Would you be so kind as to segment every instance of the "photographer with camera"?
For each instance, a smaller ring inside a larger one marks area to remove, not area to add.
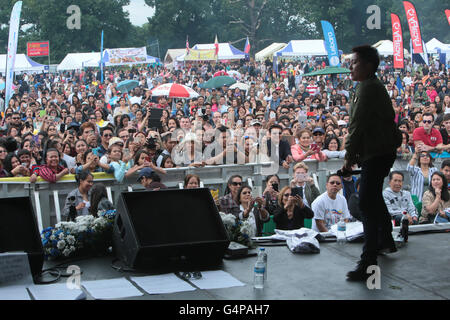
[[[89,213],[90,203],[91,189],[93,185],[93,175],[87,170],[83,170],[76,175],[76,180],[78,187],[69,193],[66,199],[64,207],[62,213],[63,217],[68,221],[74,221],[76,216],[81,215],[88,215]]]

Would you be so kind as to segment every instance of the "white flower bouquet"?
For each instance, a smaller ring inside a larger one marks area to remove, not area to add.
[[[236,217],[232,214],[228,214],[221,212],[220,213],[221,218],[226,230],[230,241],[236,242],[246,246],[252,248],[254,245],[251,238],[255,236],[254,231],[252,226],[248,220],[241,220]]]
[[[42,231],[41,236],[44,252],[46,259],[68,258],[83,252],[99,253],[106,252],[106,250],[112,243],[112,234],[114,219],[116,213],[114,209],[107,211],[99,211],[97,218],[90,215],[82,216],[78,216],[75,222],[61,222],[52,227],[47,228]]]

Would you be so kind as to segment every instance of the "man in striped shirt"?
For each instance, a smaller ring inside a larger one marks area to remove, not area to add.
[[[306,88],[306,90],[310,95],[311,96],[315,96],[318,92],[318,86],[316,85],[314,80],[312,80],[314,79],[310,80],[309,84]]]

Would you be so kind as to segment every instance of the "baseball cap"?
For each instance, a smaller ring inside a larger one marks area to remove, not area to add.
[[[143,177],[151,177],[151,175],[153,172],[154,171],[150,168],[146,167],[142,169],[141,169],[138,176],[137,181],[138,182],[140,182]]]
[[[107,147],[110,147],[115,144],[120,143],[124,144],[124,141],[121,139],[117,137],[112,137],[109,141],[109,146]]]
[[[252,120],[251,122],[251,126],[257,125],[261,126],[262,125],[260,121],[256,120]]]
[[[347,122],[343,120],[339,120],[338,122],[338,126],[346,126],[347,124]]]
[[[313,134],[317,132],[321,132],[321,133],[325,134],[325,130],[324,129],[320,127],[317,127],[313,129]]]

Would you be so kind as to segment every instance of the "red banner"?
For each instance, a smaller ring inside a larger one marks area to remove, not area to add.
[[[403,1],[403,3],[409,27],[411,37],[413,46],[413,53],[423,53],[423,47],[421,35],[420,30],[419,23],[416,11],[413,4],[408,1]]]
[[[42,41],[40,42],[28,42],[27,45],[27,56],[32,57],[44,56],[48,56],[49,54],[49,41]]]
[[[445,11],[448,23],[450,24],[450,9],[448,9],[446,10]]]
[[[400,21],[399,17],[395,14],[391,13],[392,28],[393,40],[393,54],[394,68],[397,69],[403,69],[404,67],[404,58],[403,53],[404,55],[403,43],[402,30]]]

